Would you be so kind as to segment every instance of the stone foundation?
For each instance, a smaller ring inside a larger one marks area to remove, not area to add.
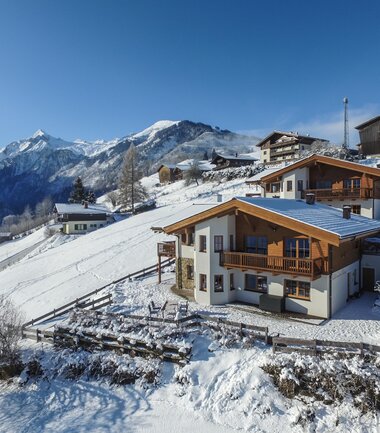
[[[189,265],[193,266],[193,270],[194,268],[194,260],[189,258],[183,258],[179,257],[176,261],[176,281],[177,287],[180,291],[181,289],[188,290],[194,290],[195,284],[195,283],[194,279],[191,279],[187,278],[187,268]]]

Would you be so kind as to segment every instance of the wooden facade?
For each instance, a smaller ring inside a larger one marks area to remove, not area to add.
[[[161,165],[157,171],[159,176],[159,182],[162,184],[174,182],[183,178],[183,171],[174,165]]]
[[[359,148],[361,154],[367,156],[376,155],[380,155],[380,116],[378,116],[372,119],[371,119],[355,128],[359,131],[360,141]]]

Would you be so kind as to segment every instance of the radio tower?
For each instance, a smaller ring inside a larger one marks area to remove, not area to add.
[[[348,118],[348,98],[346,97],[345,96],[343,100],[344,108],[344,134],[343,149],[348,149],[349,147],[349,137]]]

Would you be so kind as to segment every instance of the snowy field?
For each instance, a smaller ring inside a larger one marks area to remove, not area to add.
[[[271,349],[259,344],[246,348],[220,347],[210,352],[210,335],[199,335],[194,341],[191,363],[183,367],[161,362],[159,382],[154,385],[140,383],[124,386],[110,385],[108,381],[81,377],[76,380],[70,380],[52,372],[43,379],[29,382],[21,386],[14,384],[0,384],[0,433],[50,432],[67,433],[80,432],[189,433],[195,430],[201,433],[264,432],[313,432],[317,433],[344,432],[379,433],[380,427],[378,416],[370,413],[363,414],[348,401],[327,406],[317,401],[307,402],[300,398],[288,399],[279,392],[268,375],[259,367],[273,360]],[[216,202],[216,193],[222,193],[226,198],[252,191],[241,179],[222,184],[210,183],[185,187],[182,181],[163,187],[157,187],[157,177],[153,176],[143,180],[156,199],[158,208],[119,222],[87,235],[69,238],[56,235],[42,244],[20,262],[0,272],[0,293],[10,296],[22,309],[27,319],[35,317],[127,274],[156,263],[156,245],[158,241],[171,239],[165,235],[153,233],[149,227],[162,225],[191,206],[191,202]],[[362,341],[380,344],[380,313],[372,308],[373,297],[367,295],[357,300],[353,300],[332,319],[319,326],[287,320],[275,316],[243,312],[228,306],[204,307],[190,302],[190,310],[204,312],[237,321],[268,327],[270,335],[276,335],[348,341]],[[115,304],[106,310],[147,314],[147,303],[152,300],[161,305],[167,300],[174,301],[181,299],[170,290],[174,282],[174,274],[167,269],[159,286],[156,276],[120,283],[104,290],[112,293]],[[70,355],[58,355],[49,344],[24,341],[23,346],[24,357],[36,352],[47,370],[57,363],[71,363]],[[358,372],[362,367],[354,361],[352,368]],[[7,254],[0,244],[0,254]]]

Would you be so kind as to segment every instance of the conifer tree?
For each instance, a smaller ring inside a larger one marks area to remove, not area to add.
[[[119,180],[119,202],[123,208],[130,209],[134,212],[136,203],[144,200],[147,196],[146,192],[139,179],[140,179],[139,173],[137,167],[137,153],[134,145],[132,143],[125,155]]]
[[[73,189],[71,192],[69,202],[74,203],[82,203],[82,201],[86,199],[86,192],[81,179],[80,176],[79,178],[78,176],[73,185]]]
[[[86,193],[86,197],[85,199],[88,203],[93,204],[97,203],[96,202],[96,197],[93,191],[88,191],[87,195]]]

